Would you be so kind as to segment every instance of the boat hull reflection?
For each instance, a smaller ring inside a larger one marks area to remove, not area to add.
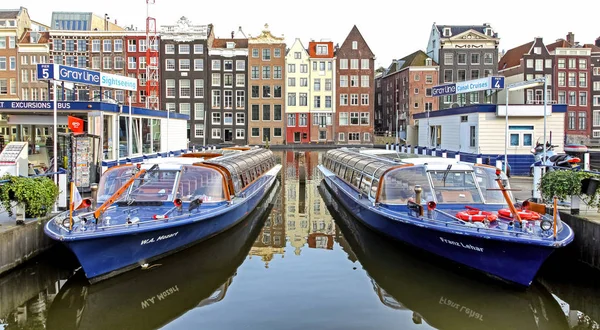
[[[162,327],[189,310],[214,303],[223,299],[238,267],[242,264],[264,223],[280,190],[280,184],[277,180],[263,202],[243,221],[223,234],[199,244],[183,252],[169,256],[144,270],[138,269],[90,286],[81,270],[64,285],[50,307],[47,322],[47,329],[148,329]]]
[[[438,257],[433,257],[414,248],[400,245],[375,233],[361,224],[333,197],[331,191],[321,183],[319,190],[342,234],[338,239],[340,244],[347,252],[350,260],[359,261],[373,281],[373,288],[379,299],[385,305],[394,309],[409,309],[413,311],[413,322],[420,323],[424,320],[431,326],[442,329],[568,329],[565,316],[556,300],[537,281],[525,290],[515,290],[483,276],[474,278],[470,277],[473,273],[459,269],[439,266],[427,259],[434,258],[436,262],[449,263]]]

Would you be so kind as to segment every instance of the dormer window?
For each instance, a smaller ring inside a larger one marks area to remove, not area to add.
[[[425,65],[427,66],[431,66],[432,64],[432,60],[431,58],[427,58],[426,60],[425,58]]]
[[[485,30],[485,34],[488,36],[492,36],[492,29],[490,28],[486,28]]]
[[[16,24],[15,20],[8,20],[8,25],[9,27],[13,27],[17,25]]]
[[[448,37],[451,36],[451,28],[447,27],[446,26],[443,30],[443,35],[444,37]]]
[[[235,48],[235,43],[233,42],[227,42],[226,44],[226,48],[228,49],[232,49]]]
[[[352,48],[353,50],[357,50],[358,48],[358,43],[357,41],[353,41],[352,44]]]
[[[327,55],[327,45],[323,44],[324,45],[317,45],[316,48],[316,54],[319,55]]]

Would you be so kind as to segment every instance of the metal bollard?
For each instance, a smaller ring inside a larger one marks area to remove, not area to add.
[[[476,159],[476,163],[478,164],[482,164],[483,160],[482,159],[482,155],[480,154],[478,154]]]

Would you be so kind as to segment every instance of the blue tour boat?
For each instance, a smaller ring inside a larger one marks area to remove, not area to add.
[[[145,267],[152,261],[190,246],[220,233],[237,224],[259,205],[272,187],[281,168],[270,149],[251,149],[207,159],[188,157],[167,158],[139,164],[131,164],[114,167],[105,172],[100,180],[96,208],[89,207],[90,203],[82,203],[84,208],[71,212],[67,211],[60,214],[46,224],[45,232],[50,238],[62,242],[76,255],[89,281],[93,283],[140,266]]]
[[[525,201],[519,205],[514,204],[507,177],[500,170],[490,166],[463,162],[445,158],[409,156],[377,150],[343,148],[328,151],[318,168],[323,173],[325,182],[345,207],[368,227],[380,233],[475,269],[502,280],[524,286],[529,286],[543,263],[553,251],[570,243],[574,237],[572,229],[560,220],[558,212],[547,215],[545,211],[538,213],[540,205]]]
[[[88,329],[161,329],[189,311],[219,302],[226,298],[230,285],[234,282],[238,267],[243,263],[260,232],[280,192],[280,183],[278,179],[263,201],[241,222],[229,230],[188,249],[161,259],[160,263],[146,269],[136,269],[116,277],[91,285],[80,270],[67,280],[56,295],[48,309],[46,325],[47,330]]]

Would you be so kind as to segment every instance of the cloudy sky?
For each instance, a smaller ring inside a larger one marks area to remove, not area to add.
[[[263,29],[264,23],[268,23],[273,34],[284,35],[289,46],[297,37],[306,45],[310,40],[330,39],[336,43],[342,43],[352,27],[356,24],[377,57],[376,66],[387,66],[393,58],[400,58],[426,46],[433,22],[440,24],[467,25],[490,23],[501,39],[499,48],[507,50],[530,41],[537,36],[542,36],[547,43],[565,37],[568,32],[574,32],[576,41],[583,43],[592,43],[600,34],[600,29],[591,28],[597,21],[592,10],[598,0],[571,0],[563,7],[554,6],[549,2],[514,0],[488,1],[442,1],[438,0],[422,1],[339,1],[311,0],[295,1],[283,0],[277,1],[241,0],[219,1],[167,0],[157,0],[150,8],[150,16],[156,18],[158,25],[174,24],[182,16],[186,16],[195,24],[213,23],[217,37],[226,37],[241,25],[246,34],[257,35]],[[17,2],[28,9],[33,19],[49,25],[52,11],[91,11],[101,16],[106,13],[120,25],[133,25],[141,31],[145,28],[146,0],[110,0],[92,1],[70,0],[51,1],[43,0],[21,0]],[[574,11],[564,15],[569,8]],[[6,2],[2,7],[8,7]]]

